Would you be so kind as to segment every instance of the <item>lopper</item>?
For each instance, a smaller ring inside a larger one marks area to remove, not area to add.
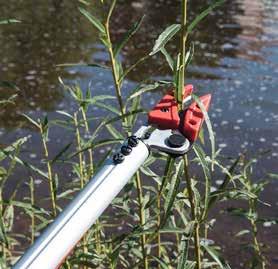
[[[184,87],[183,100],[183,110],[179,111],[177,102],[174,96],[173,91],[169,91],[160,101],[148,114],[148,126],[143,126],[133,135],[127,139],[114,155],[107,159],[104,165],[100,170],[51,224],[46,229],[20,259],[13,268],[18,269],[52,269],[59,268],[65,259],[84,235],[122,189],[129,180],[146,160],[151,152],[156,151],[160,151],[175,156],[180,156],[186,154],[197,139],[204,120],[204,116],[200,108],[196,102],[189,103],[193,89],[193,85],[188,85]],[[208,94],[200,97],[200,101],[208,112],[212,95]]]

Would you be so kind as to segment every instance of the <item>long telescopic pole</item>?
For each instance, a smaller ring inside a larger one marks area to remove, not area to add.
[[[115,165],[112,159],[108,159],[102,169],[97,173],[77,196],[43,233],[21,258],[12,269],[52,269],[59,268],[59,266],[87,231],[108,206],[148,157],[149,153],[148,147],[143,142],[139,140],[137,145],[128,156],[126,156],[123,162]]]

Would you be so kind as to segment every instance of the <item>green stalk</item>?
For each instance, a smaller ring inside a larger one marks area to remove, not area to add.
[[[106,35],[108,46],[108,50],[111,64],[112,68],[112,72],[115,86],[116,91],[116,95],[120,109],[121,116],[123,116],[125,113],[124,104],[122,99],[121,88],[121,84],[119,74],[117,70],[117,65],[115,56],[113,50],[113,46],[110,35],[110,29],[109,27],[110,23],[110,19],[113,11],[115,7],[117,1],[115,0],[113,0],[105,23],[105,27]]]
[[[35,234],[35,214],[33,209],[35,205],[34,192],[34,180],[32,176],[30,179],[30,199],[32,208],[31,219],[31,244],[35,243],[34,242]]]
[[[188,168],[188,159],[186,155],[183,156],[184,160],[184,170],[187,187],[187,188],[189,199],[191,210],[191,214],[192,220],[196,221],[195,222],[194,231],[194,246],[195,258],[196,264],[195,269],[201,269],[201,258],[200,239],[200,234],[199,236],[200,230],[200,226],[199,221],[197,217],[197,211],[192,184],[191,177],[190,179]]]
[[[93,152],[91,148],[88,150],[89,156],[89,164],[90,170],[88,176],[88,180],[92,176],[94,172],[93,157]],[[86,129],[87,134],[90,134],[89,125],[87,119],[86,113],[84,109],[85,108],[81,108],[82,116],[84,121],[85,127],[85,131]]]
[[[185,59],[186,51],[187,31],[186,25],[187,21],[187,0],[182,0],[182,6],[181,4],[182,12],[181,32],[180,45],[180,57],[179,76],[179,80],[177,94],[176,98],[178,102],[179,108],[181,109],[183,97],[183,91],[185,83]]]
[[[262,253],[260,245],[257,238],[258,228],[257,230],[257,225],[254,219],[253,218],[250,220],[251,224],[253,239],[254,249],[256,253],[257,257],[259,257],[260,261],[261,269],[265,269],[266,267],[266,261],[264,256]],[[250,215],[254,215],[257,212],[254,199],[250,199],[249,201]]]
[[[77,113],[74,113],[74,121],[76,132],[75,130],[76,134],[77,149],[79,153],[78,154],[79,161],[80,179],[80,188],[83,189],[85,183],[84,174],[83,159],[83,155],[81,151],[82,147],[81,146],[81,138],[79,129],[78,124]]]
[[[52,207],[54,217],[56,217],[57,213],[57,207],[56,203],[55,194],[54,178],[53,178],[51,162],[49,159],[49,154],[47,145],[46,140],[44,136],[44,133],[42,123],[41,125],[41,122],[39,126],[42,139],[43,146],[44,150],[44,154],[45,158],[47,161],[48,179],[49,183],[50,192]]]
[[[136,180],[137,192],[139,207],[139,211],[140,225],[143,227],[145,224],[145,215],[143,205],[143,191],[141,182],[140,173],[138,172],[136,172]],[[146,253],[145,244],[146,246],[146,236],[147,235],[143,234],[141,236],[141,244],[143,260],[144,265],[144,269],[147,269],[148,267],[148,261]]]

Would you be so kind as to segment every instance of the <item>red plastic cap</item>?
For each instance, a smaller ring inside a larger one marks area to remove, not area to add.
[[[149,112],[148,117],[148,123],[152,125],[156,125],[158,128],[165,129],[179,129],[180,119],[178,111],[178,104],[174,97],[174,94],[173,90],[170,90],[153,109]],[[183,98],[183,99],[187,97],[192,94],[193,90],[193,85],[187,85],[184,87]]]
[[[204,120],[204,116],[201,110],[196,102],[193,102],[189,107],[185,114],[184,121],[183,125],[181,130],[182,134],[188,138],[190,142],[195,142],[197,139],[202,126]],[[206,110],[207,111],[208,111],[211,101],[211,94],[206,94],[208,95],[201,96],[200,99]]]
[[[148,116],[148,123],[154,125],[158,126],[159,128],[166,129],[177,129],[179,125],[180,121],[179,115],[178,112],[178,105],[173,95],[167,94],[161,100],[149,113]]]

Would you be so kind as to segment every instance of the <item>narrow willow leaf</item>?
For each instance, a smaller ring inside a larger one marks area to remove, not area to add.
[[[90,104],[94,104],[100,101],[107,100],[117,99],[115,98],[117,97],[110,95],[100,95],[96,96],[92,97],[94,98],[85,99],[81,99],[78,101]]]
[[[19,148],[25,143],[26,143],[29,138],[30,137],[25,137],[21,138],[17,140],[10,145],[6,147],[3,149],[0,148],[0,161],[1,161],[10,156],[11,153],[15,151],[15,150]]]
[[[239,237],[250,233],[250,231],[248,230],[242,230],[236,234],[235,237]]]
[[[103,34],[105,34],[106,33],[104,25],[101,23],[99,19],[98,19],[90,13],[84,9],[80,7],[79,6],[79,10],[95,27]]]
[[[8,24],[17,23],[21,23],[21,21],[16,19],[5,19],[7,20],[2,20],[0,21],[0,25],[3,24]]]
[[[114,49],[114,55],[116,58],[122,49],[127,43],[132,36],[137,32],[141,25],[145,16],[146,15],[142,16],[140,20],[133,24],[133,25],[125,34],[122,40],[117,44],[116,45]]]
[[[209,133],[209,137],[211,144],[211,153],[212,167],[212,171],[214,167],[215,153],[215,138],[212,126],[212,124],[209,117],[207,112],[203,104],[200,100],[196,95],[192,94],[192,97],[196,102],[200,108],[204,116],[205,122]]]
[[[274,174],[270,173],[267,175],[272,179],[278,179],[278,174]]]
[[[201,147],[196,144],[192,146],[194,147],[193,148],[195,153],[199,160],[202,167],[203,172],[205,177],[205,191],[204,206],[204,210],[202,215],[202,219],[206,219],[205,218],[207,214],[209,201],[211,185],[211,177],[209,169],[208,162],[206,161],[206,157],[204,152]]]
[[[188,258],[188,254],[190,242],[190,240],[192,236],[194,226],[194,222],[190,222],[187,226],[185,231],[181,239],[180,248],[179,262],[178,263],[177,269],[180,269],[191,268],[186,266]]]
[[[161,50],[161,53],[164,55],[167,62],[171,70],[174,71],[174,61],[170,54],[169,54],[165,48],[164,46]]]
[[[187,29],[187,34],[191,33],[196,26],[197,26],[199,22],[205,18],[212,10],[221,5],[226,1],[224,0],[219,0],[215,1],[207,8],[198,15],[190,24]]]
[[[152,55],[153,55],[160,51],[177,33],[181,29],[181,25],[179,24],[174,24],[168,27],[161,33],[156,41],[151,53],[149,54]]]
[[[65,152],[69,149],[72,144],[73,143],[69,143],[64,147],[63,147],[61,151],[57,154],[56,155],[51,161],[52,164],[56,162],[62,155],[64,155]]]
[[[229,184],[232,179],[232,174],[233,176],[234,171],[238,165],[238,164],[240,160],[240,155],[234,162],[229,169],[229,170],[224,179],[222,184],[218,187],[217,191],[221,192],[226,190]],[[221,199],[221,196],[217,196],[213,197],[210,197],[208,207],[209,210],[217,200]]]
[[[60,114],[70,118],[70,119],[74,119],[74,117],[68,113],[64,111],[57,110],[56,112]]]
[[[220,267],[221,269],[225,269],[230,268],[226,266],[230,266],[224,261],[223,260],[223,259],[218,252],[218,251],[214,250],[216,249],[212,247],[205,244],[200,243],[202,244],[201,245],[205,250],[211,257]]]
[[[152,256],[152,260],[153,259],[160,265],[156,267],[158,268],[159,267],[163,269],[169,269],[169,264],[165,263],[161,258],[157,258],[156,256]]]
[[[161,86],[161,83],[157,82],[152,83],[154,84],[143,85],[139,85],[139,86],[135,88],[134,93],[133,93],[126,99],[129,100],[130,100],[139,96],[142,95],[142,94],[156,89],[160,86]]]
[[[95,63],[65,63],[61,64],[58,64],[55,66],[60,67],[94,67],[106,69],[109,69],[109,67],[101,64]]]
[[[185,68],[190,64],[193,58],[194,54],[194,44],[195,43],[191,42],[189,49],[186,53],[185,57],[185,61],[184,62]]]
[[[7,99],[3,100],[0,100],[0,105],[9,104],[15,104],[14,100],[15,100],[18,95],[16,94],[12,95]]]
[[[111,135],[116,139],[124,139],[123,135],[118,131],[110,124],[108,124],[105,126]]]
[[[101,102],[97,102],[96,104],[95,102],[95,106],[97,106],[101,108],[103,108],[117,115],[120,115],[120,111],[114,107],[110,105],[107,105]]]
[[[138,96],[137,97],[133,99],[130,109],[131,113],[133,111],[138,111],[140,107],[141,101],[141,97],[140,95]],[[128,125],[132,127],[135,123],[138,115],[138,113],[133,113],[127,118],[128,120]]]
[[[39,129],[40,129],[40,127],[39,123],[38,123],[30,117],[28,115],[24,114],[22,114],[28,121],[34,125]]]
[[[115,62],[115,69],[116,77],[119,78],[120,78],[122,77],[123,73],[123,69],[121,61],[120,61],[116,59]],[[122,81],[119,79],[118,80],[118,81],[121,85]]]
[[[172,210],[172,207],[176,198],[178,191],[180,183],[181,177],[180,175],[183,170],[183,160],[182,160],[177,164],[175,173],[171,179],[170,186],[170,188],[167,194],[167,196],[165,200],[165,206],[164,204],[165,212],[162,222],[162,228],[165,223],[170,215]]]
[[[16,162],[24,166],[32,171],[33,171],[37,173],[47,179],[48,179],[48,174],[39,169],[25,161],[22,160],[17,157],[15,157]]]

